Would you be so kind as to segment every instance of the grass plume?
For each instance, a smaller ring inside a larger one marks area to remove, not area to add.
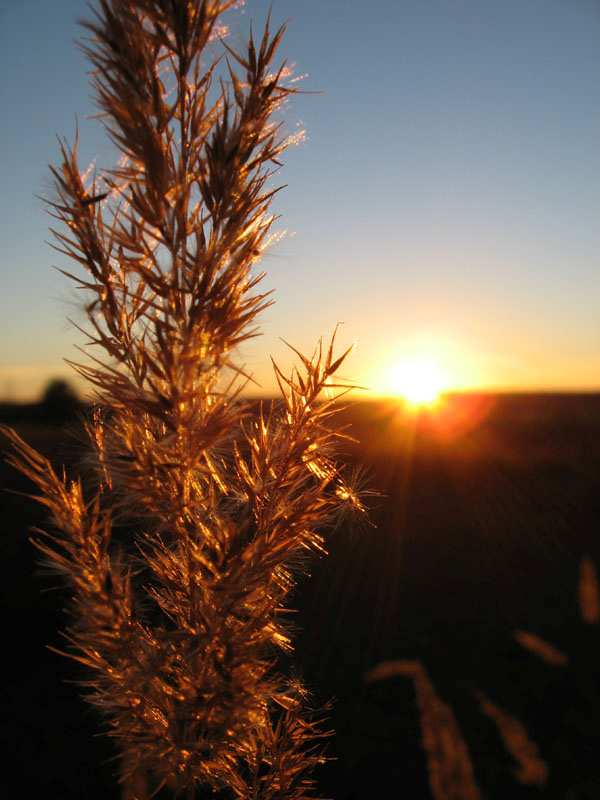
[[[209,790],[225,798],[300,800],[313,795],[312,768],[321,761],[320,730],[307,705],[303,685],[284,677],[278,661],[293,646],[282,616],[293,581],[292,569],[308,552],[324,552],[323,532],[343,511],[365,512],[359,495],[330,455],[338,437],[330,422],[347,387],[334,377],[347,355],[321,343],[310,358],[298,353],[298,367],[287,375],[275,364],[281,399],[254,412],[239,396],[248,377],[235,359],[236,347],[257,335],[256,318],[271,302],[253,267],[272,238],[272,176],[288,143],[275,116],[293,90],[284,64],[273,66],[284,28],[272,32],[268,21],[259,42],[251,35],[243,53],[223,42],[224,58],[209,58],[232,0],[98,0],[83,49],[93,67],[93,86],[101,120],[121,156],[113,169],[87,174],[79,165],[77,143],[60,142],[60,163],[52,169],[57,197],[50,203],[55,247],[75,265],[64,273],[85,293],[87,359],[72,365],[93,387],[96,409],[87,425],[96,479],[90,486],[67,478],[11,430],[12,464],[32,480],[51,519],[49,531],[36,534],[35,545],[65,578],[72,594],[69,654],[88,669],[88,699],[104,713],[121,753],[124,796],[142,798],[166,786],[179,796]]]

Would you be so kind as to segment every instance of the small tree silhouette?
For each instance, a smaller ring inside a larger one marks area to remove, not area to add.
[[[41,400],[42,412],[44,417],[53,421],[65,421],[74,417],[81,407],[80,401],[75,391],[67,381],[62,379],[51,379],[43,392]]]

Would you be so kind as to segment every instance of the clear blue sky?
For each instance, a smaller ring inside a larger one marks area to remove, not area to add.
[[[600,387],[600,5],[598,0],[376,0],[366,4],[355,0],[273,0],[274,21],[290,21],[282,53],[304,74],[303,88],[323,92],[296,97],[285,116],[291,132],[300,124],[307,132],[306,142],[289,153],[282,178],[289,186],[275,201],[283,226],[293,233],[264,258],[269,285],[276,289],[277,305],[265,315],[262,338],[242,355],[268,389],[267,353],[282,354],[279,335],[304,349],[343,320],[343,342],[358,341],[347,375],[376,388],[382,374],[395,360],[420,352],[434,354],[457,385],[496,388]],[[79,34],[75,20],[87,12],[83,0],[22,0],[18,3],[0,2],[1,175],[0,394],[34,395],[49,375],[63,373],[62,356],[73,357],[76,334],[64,320],[75,313],[76,297],[66,281],[49,267],[58,260],[46,244],[48,220],[42,202],[34,197],[49,190],[47,163],[57,159],[56,134],[72,136],[76,114],[80,121],[82,160],[109,166],[110,152],[89,100],[87,65],[73,43]],[[244,11],[230,17],[234,46],[251,19],[263,21],[269,2],[248,0]]]

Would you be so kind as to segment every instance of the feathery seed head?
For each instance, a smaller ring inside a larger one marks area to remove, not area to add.
[[[50,463],[12,432],[13,464],[36,483],[55,532],[40,535],[34,544],[65,575],[73,591],[72,622],[67,634],[72,656],[87,667],[89,700],[103,711],[123,756],[122,780],[130,793],[169,787],[176,793],[202,787],[238,798],[301,800],[312,795],[313,782],[304,775],[324,759],[313,742],[323,735],[304,706],[305,691],[298,680],[284,681],[276,664],[292,644],[281,618],[293,581],[291,569],[308,552],[324,552],[323,530],[346,508],[363,515],[362,493],[342,473],[330,454],[340,435],[329,424],[349,386],[335,377],[349,352],[334,354],[335,335],[309,358],[296,351],[299,366],[289,376],[273,364],[282,399],[255,412],[239,395],[249,377],[234,359],[238,345],[257,335],[255,320],[271,301],[252,268],[266,247],[275,242],[271,180],[284,150],[302,135],[285,136],[274,115],[294,90],[288,67],[274,63],[284,28],[271,32],[269,19],[258,42],[251,34],[243,54],[226,43],[222,14],[240,4],[230,0],[98,0],[92,19],[83,23],[89,37],[82,46],[93,67],[93,88],[102,123],[121,154],[114,169],[80,171],[76,144],[60,143],[61,164],[52,168],[57,197],[50,205],[56,249],[70,260],[76,272],[63,271],[86,295],[86,360],[72,365],[94,390],[97,407],[86,426],[97,476],[88,498],[81,483],[57,476]],[[211,55],[218,43],[224,48],[224,60]]]

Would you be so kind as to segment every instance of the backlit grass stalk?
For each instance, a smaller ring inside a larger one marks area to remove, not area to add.
[[[547,764],[540,754],[539,748],[535,741],[530,737],[524,724],[516,717],[497,705],[484,692],[477,690],[475,695],[481,711],[493,721],[508,753],[513,757],[516,766],[513,771],[516,779],[520,784],[544,787],[547,782],[549,771]]]
[[[453,710],[438,694],[423,664],[417,660],[401,660],[382,661],[366,673],[365,679],[368,683],[392,678],[396,676],[405,676],[413,679],[420,719],[423,749],[426,756],[431,794],[434,800],[481,800],[482,796],[476,779],[469,749]]]
[[[108,133],[122,155],[116,167],[86,180],[78,164],[77,147],[61,143],[62,162],[53,171],[57,195],[50,208],[61,226],[53,231],[58,249],[80,269],[66,273],[87,295],[85,333],[94,359],[73,366],[94,388],[98,407],[88,425],[97,481],[90,487],[68,479],[11,431],[13,464],[35,482],[52,519],[52,530],[37,537],[34,543],[67,580],[72,592],[72,622],[67,634],[71,654],[89,669],[89,700],[103,711],[122,754],[122,778],[128,798],[165,786],[191,797],[202,787],[232,798],[303,798],[311,795],[310,771],[322,758],[317,727],[305,707],[303,686],[279,673],[277,653],[292,647],[281,613],[293,583],[291,569],[306,552],[324,550],[322,532],[345,510],[364,511],[359,497],[330,457],[338,435],[329,426],[339,395],[347,390],[334,377],[345,356],[320,346],[289,375],[274,367],[283,399],[254,413],[238,397],[245,378],[234,357],[237,346],[256,335],[255,318],[271,301],[257,289],[261,277],[251,270],[272,237],[270,178],[287,143],[272,117],[292,91],[283,66],[272,66],[284,29],[272,34],[267,23],[262,39],[239,54],[225,45],[226,62],[209,61],[207,47],[223,33],[221,15],[236,4],[230,0],[100,0],[84,49],[93,66],[95,97]]]

